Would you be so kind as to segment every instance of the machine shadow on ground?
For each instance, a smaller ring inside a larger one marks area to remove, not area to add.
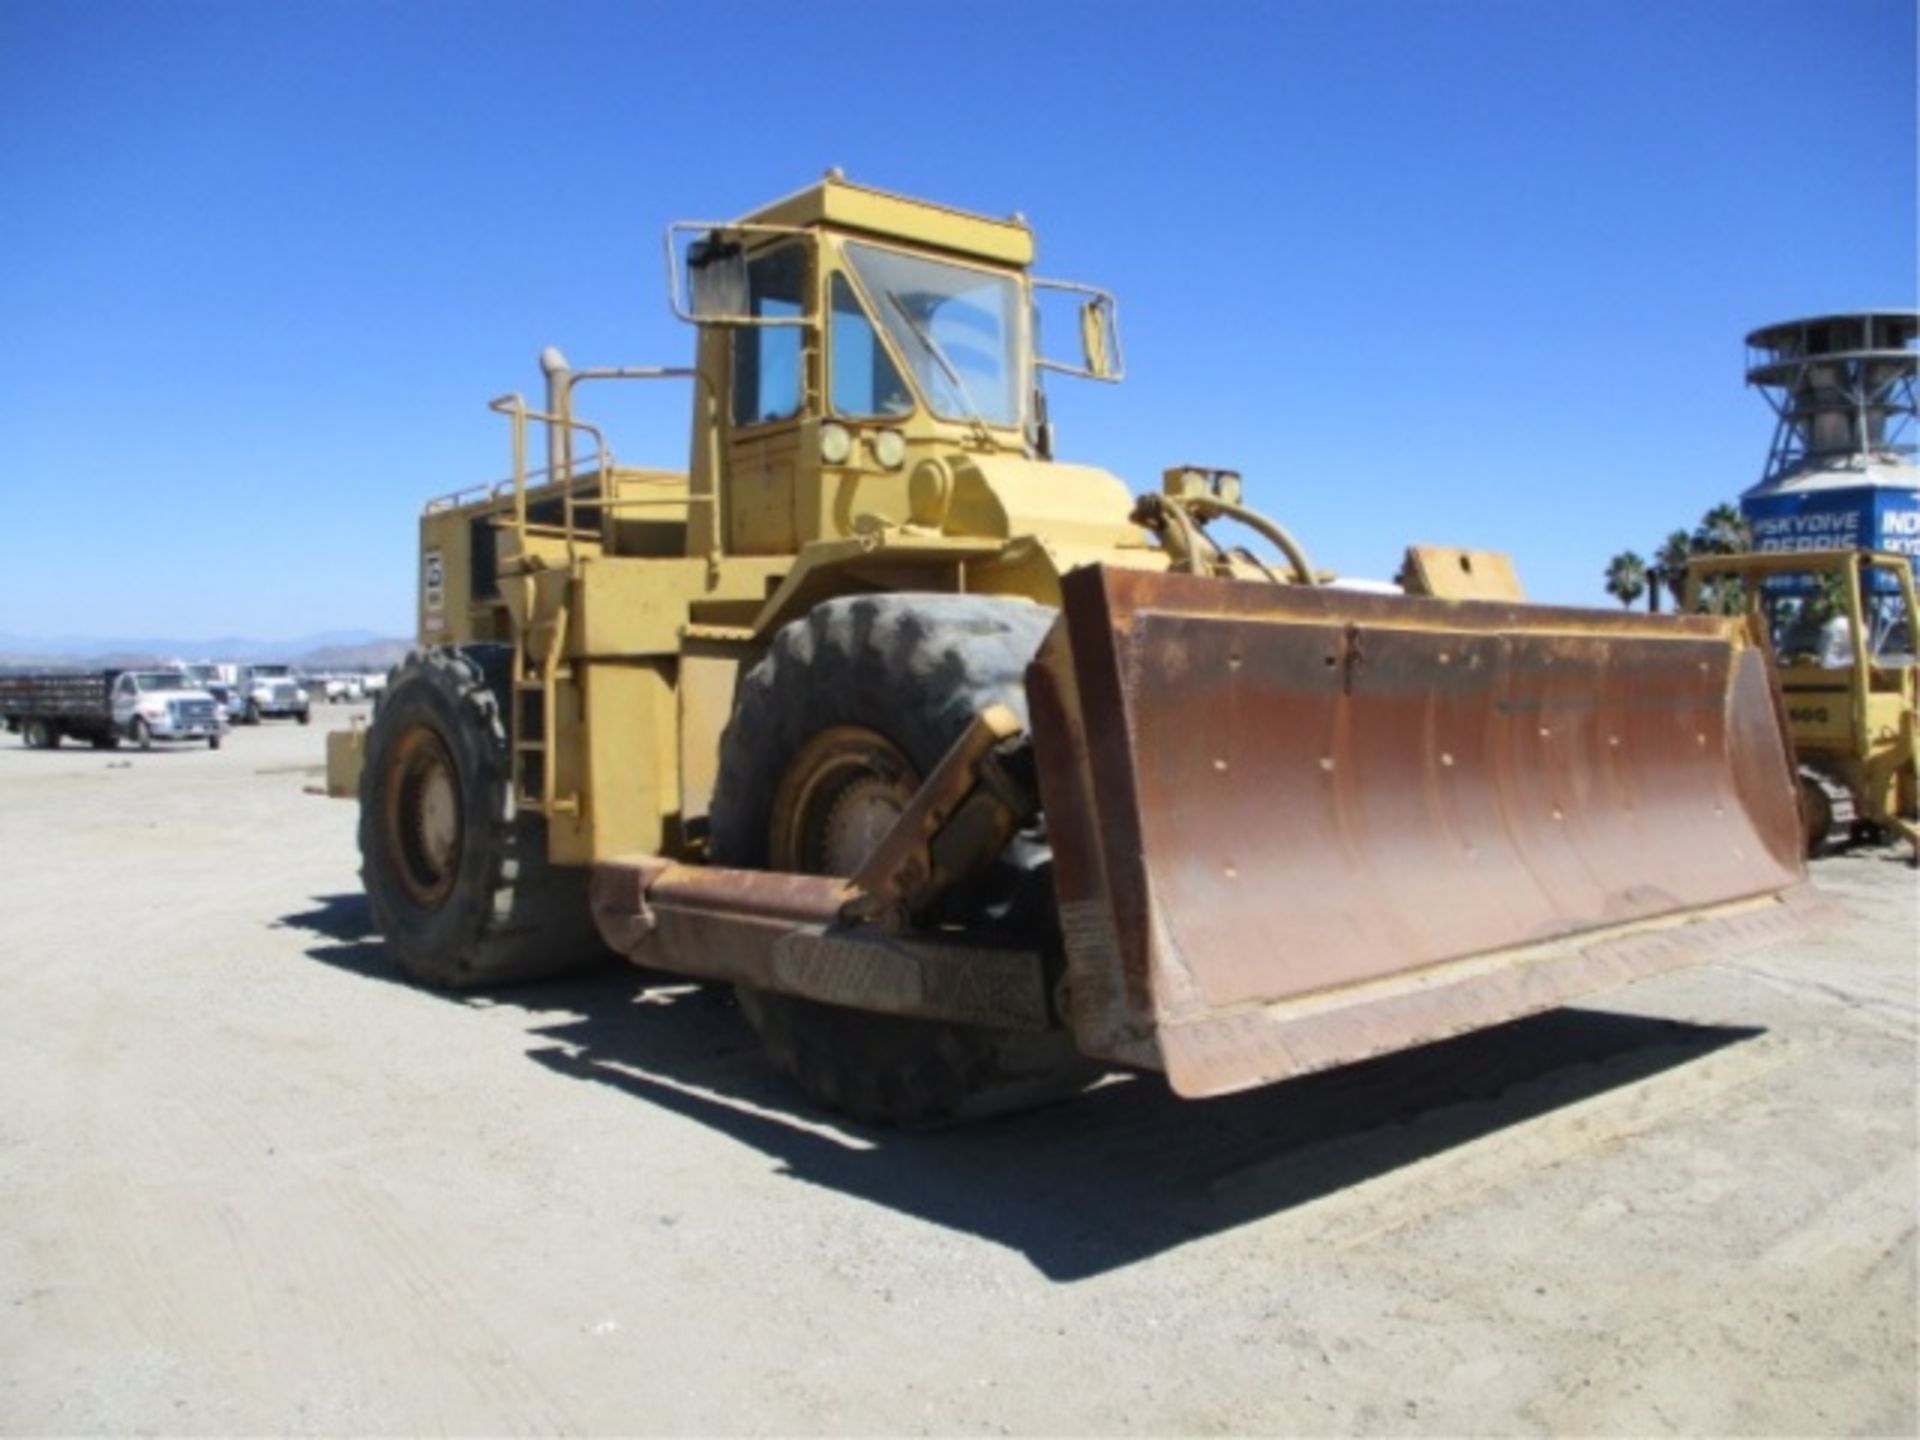
[[[1048,1278],[1070,1282],[1113,1270],[1205,1236],[1291,1210],[1587,1099],[1681,1066],[1764,1032],[1569,1008],[1277,1086],[1199,1103],[1177,1099],[1158,1076],[1121,1077],[1051,1107],[941,1130],[896,1132],[854,1125],[815,1109],[769,1065],[726,991],[616,966],[593,976],[525,989],[445,997],[455,1003],[529,1007],[529,1036],[552,1042],[529,1057],[559,1075],[609,1086],[704,1124],[776,1159],[791,1177],[1019,1250]],[[279,922],[319,937],[309,956],[354,974],[396,983],[362,895],[339,895]]]

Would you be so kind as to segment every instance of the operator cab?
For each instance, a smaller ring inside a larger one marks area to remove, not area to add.
[[[1033,238],[1023,218],[992,219],[855,185],[834,176],[733,223],[680,222],[669,229],[674,310],[701,327],[699,370],[723,385],[717,456],[728,482],[719,488],[726,551],[738,554],[790,554],[809,541],[850,536],[866,524],[914,521],[911,478],[919,462],[963,453],[1047,458],[1051,449],[1038,373],[1049,368],[1111,381],[1120,377],[1111,295],[1032,277]],[[1083,296],[1084,362],[1066,365],[1037,353],[1035,294],[1052,289]],[[703,468],[696,444],[695,485]]]

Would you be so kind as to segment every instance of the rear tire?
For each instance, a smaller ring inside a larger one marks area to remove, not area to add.
[[[1002,598],[895,594],[828,601],[780,632],[768,654],[743,681],[725,737],[710,818],[711,852],[716,863],[754,869],[810,869],[847,868],[844,840],[791,813],[791,798],[812,789],[796,771],[824,751],[807,743],[831,729],[876,737],[911,767],[910,786],[917,787],[980,710],[995,702],[1026,716],[1024,670],[1055,617],[1049,608]],[[740,986],[739,1005],[772,1059],[813,1101],[861,1120],[889,1124],[930,1123],[1017,1107],[1081,1088],[1097,1073],[1075,1050],[1066,1031],[1031,1033],[881,1015]],[[992,875],[969,895],[949,897],[941,919],[1055,951],[1049,851],[1030,837],[1015,841]],[[853,782],[882,792],[900,780],[882,764]],[[822,805],[851,793],[845,782]]]
[[[363,879],[375,922],[399,971],[416,983],[455,990],[552,978],[602,964],[611,958],[591,921],[584,871],[548,866],[546,826],[540,817],[517,815],[512,797],[506,703],[510,651],[505,646],[473,645],[414,652],[399,667],[369,726],[361,778],[359,834]]]
[[[58,747],[59,741],[58,731],[53,728],[49,722],[41,719],[29,719],[23,726],[23,741],[28,748],[51,750]]]

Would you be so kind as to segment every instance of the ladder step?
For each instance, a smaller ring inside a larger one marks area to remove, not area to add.
[[[516,806],[531,813],[579,814],[580,804],[578,795],[542,799],[548,783],[548,748],[544,732],[550,728],[557,684],[572,677],[572,664],[556,658],[550,670],[543,671],[534,656],[542,648],[529,644],[521,649],[512,683],[513,697],[510,720],[514,728],[514,792]],[[539,628],[551,638],[554,632],[551,624]],[[528,731],[539,732],[540,738],[525,738]]]

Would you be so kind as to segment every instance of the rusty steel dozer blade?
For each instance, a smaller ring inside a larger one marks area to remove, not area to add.
[[[1225,1093],[1506,1021],[1706,955],[1794,933],[1807,906],[1793,766],[1764,660],[1734,621],[1395,597],[1088,567],[1064,578],[1064,611],[1027,675],[1032,726],[1068,955],[1070,1019],[1080,1048],[1093,1056],[1162,1068],[1181,1095]]]

